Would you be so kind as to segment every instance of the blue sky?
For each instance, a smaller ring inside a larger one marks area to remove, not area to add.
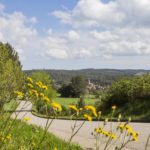
[[[93,68],[113,68],[124,69],[128,68],[135,69],[141,68],[146,69],[150,69],[150,21],[146,18],[150,18],[150,0],[144,0],[141,1],[137,0],[92,0],[37,0],[0,0],[0,41],[5,42],[9,42],[18,52],[24,69],[70,69]]]

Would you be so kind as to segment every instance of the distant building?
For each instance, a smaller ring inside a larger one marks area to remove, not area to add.
[[[87,88],[89,91],[93,90],[97,90],[104,89],[104,87],[100,85],[96,85],[93,83],[92,83],[90,79],[88,79],[88,83]]]
[[[139,72],[134,75],[136,76],[142,76],[148,73],[144,72]]]

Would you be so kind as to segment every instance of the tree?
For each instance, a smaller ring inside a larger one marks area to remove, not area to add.
[[[76,76],[71,79],[71,85],[70,83],[71,89],[71,93],[72,97],[79,97],[85,94],[87,83],[84,77],[85,76],[80,75],[78,76]]]
[[[35,81],[40,81],[44,84],[45,84],[50,87],[53,86],[53,82],[51,77],[50,74],[47,73],[43,71],[36,71],[32,73],[31,76]]]
[[[0,43],[0,102],[1,108],[5,102],[10,101],[13,97],[14,95],[14,91],[17,90],[21,89],[23,85],[24,81],[24,73],[22,71],[22,67],[20,62],[19,59],[17,52],[8,44],[6,44]]]
[[[60,92],[62,97],[79,97],[84,95],[86,91],[87,82],[86,81],[84,77],[85,76],[78,75],[80,76],[76,76],[71,79],[71,83],[67,84],[69,85],[64,85],[60,88],[59,92]]]
[[[57,91],[61,94],[61,97],[72,97],[71,92],[71,87],[69,83],[69,85],[65,84],[61,85],[63,86]]]

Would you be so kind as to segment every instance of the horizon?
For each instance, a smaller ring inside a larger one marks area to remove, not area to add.
[[[150,65],[150,21],[146,18],[150,18],[150,0],[144,0],[141,1],[137,0],[81,0],[74,0],[70,1],[66,0],[58,0],[52,1],[48,0],[42,1],[30,0],[18,0],[12,1],[0,0],[0,41],[4,43],[8,42],[17,51],[24,70],[31,70],[35,68],[39,69],[42,68],[50,68],[68,70],[76,70],[84,68],[103,68],[126,69],[130,68],[133,69],[141,69],[150,70]]]
[[[74,69],[57,69],[53,68],[55,69],[49,68],[50,69],[46,68],[48,69],[44,68],[39,68],[37,69],[22,70],[25,71],[32,71],[36,70],[34,71],[39,70],[57,70],[55,71],[59,70],[70,71],[74,71],[87,70],[139,70],[150,71],[150,69],[139,69],[141,68],[137,69],[131,69],[129,68],[125,69],[119,68],[121,69],[117,68],[119,69],[111,68],[88,68]]]

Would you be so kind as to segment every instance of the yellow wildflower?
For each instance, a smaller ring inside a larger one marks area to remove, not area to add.
[[[34,96],[38,97],[38,92],[35,90],[31,90],[29,91],[30,95],[36,95]]]
[[[50,102],[50,99],[46,96],[44,96],[43,98],[43,102],[44,101],[48,103]]]
[[[40,93],[39,96],[44,98],[44,94],[42,93]]]
[[[39,81],[35,83],[39,88],[42,88],[43,85],[41,81]]]
[[[24,121],[26,121],[26,122],[30,120],[32,120],[28,117],[24,117]]]
[[[51,105],[53,108],[54,109],[58,111],[62,111],[62,108],[60,104],[53,102],[52,101]]]
[[[28,82],[33,83],[33,79],[30,77],[28,77],[27,80]]]
[[[127,131],[127,135],[133,136],[132,137],[134,141],[138,141],[139,132],[138,134],[138,132],[134,132],[132,128],[129,124],[123,124],[125,125],[121,124],[117,127],[120,129],[122,130],[120,131],[126,130]]]
[[[41,88],[45,90],[48,90],[48,87],[45,85],[44,84]]]
[[[79,111],[75,105],[69,105],[69,108],[77,112],[79,112]]]
[[[124,126],[125,130],[132,131],[132,127],[128,124],[127,124]]]
[[[101,132],[103,131],[101,127],[98,128],[97,129],[96,127],[95,132],[99,133],[103,133]]]
[[[54,150],[58,150],[55,146]]]
[[[113,105],[112,108],[114,110],[116,110],[117,106],[115,105]]]
[[[138,136],[133,136],[133,140],[136,141],[138,141]]]
[[[117,139],[117,136],[114,134],[105,130],[104,130],[100,127],[98,128],[96,128],[95,131],[96,133],[106,135],[104,136],[109,137],[115,140]]]
[[[109,132],[108,132],[104,130],[102,132],[103,135],[108,136],[110,135]]]
[[[96,118],[97,116],[96,108],[93,106],[88,105],[84,107],[84,109],[92,111],[93,114]]]
[[[92,121],[92,117],[90,115],[86,114],[84,114],[84,118],[88,120],[88,121]]]
[[[9,140],[13,139],[12,138],[11,134],[9,134],[9,136],[8,134],[6,138]]]
[[[22,92],[18,91],[13,92],[16,94],[19,99],[23,99],[24,96]]]
[[[84,108],[79,108],[79,111],[82,111],[83,109]]]
[[[33,88],[33,85],[30,83],[28,83],[28,86],[29,88]]]
[[[119,126],[117,128],[121,130],[122,133],[122,130],[123,132],[124,126],[123,124],[119,124]]]
[[[109,137],[110,137],[115,140],[117,139],[117,136],[115,134],[111,133],[110,133]]]

